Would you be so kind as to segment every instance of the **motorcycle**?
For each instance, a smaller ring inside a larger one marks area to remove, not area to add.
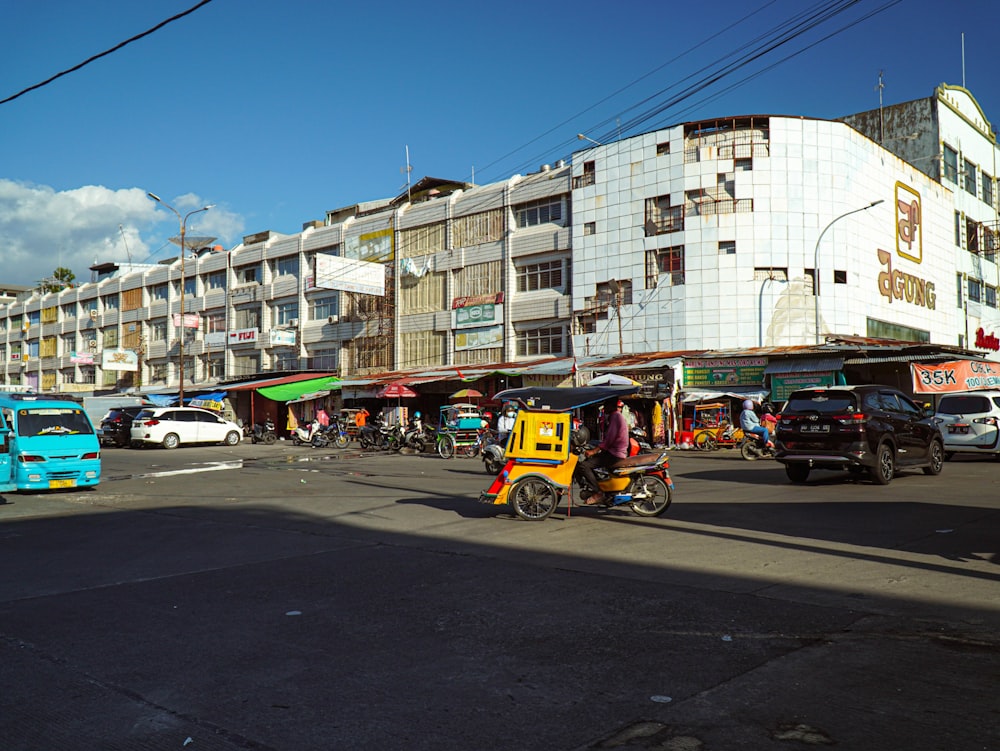
[[[418,453],[422,453],[432,446],[436,443],[434,432],[429,430],[421,421],[417,420],[412,422],[409,428],[404,431],[401,440],[401,447],[412,449]]]
[[[607,507],[628,505],[637,515],[651,517],[662,515],[671,504],[673,483],[669,475],[669,461],[667,452],[654,453],[643,453],[628,457],[618,462],[612,468],[596,467],[594,473],[598,480],[598,487],[592,489],[580,472],[574,472],[575,478],[580,488],[581,497],[586,498],[599,490],[604,492],[605,500],[600,505]]]
[[[328,441],[322,437],[322,427],[318,419],[314,419],[305,427],[299,426],[294,429],[291,436],[293,445],[310,445],[316,447],[327,445]]]
[[[320,433],[327,446],[331,441],[337,448],[342,449],[347,447],[350,441],[350,435],[336,416],[330,419],[329,425],[322,428]]]
[[[507,436],[504,436],[502,442],[499,436],[491,431],[489,436],[484,443],[481,453],[485,471],[489,474],[494,475],[500,474],[506,462],[505,455]]]
[[[359,445],[364,449],[371,449],[384,450],[389,448],[389,434],[390,430],[385,424],[380,415],[373,423],[367,423],[359,429],[358,436]]]
[[[263,443],[267,445],[271,445],[277,441],[277,436],[275,432],[275,424],[271,418],[267,418],[264,423],[258,423],[254,424],[250,435],[252,443]]]
[[[759,435],[751,433],[745,435],[739,444],[739,450],[744,460],[753,461],[760,459],[774,458],[775,454],[775,450],[773,442],[769,442],[769,445],[764,443]]]

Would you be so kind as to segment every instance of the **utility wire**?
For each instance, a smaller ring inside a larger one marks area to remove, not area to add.
[[[0,100],[0,105],[8,103],[31,91],[41,88],[68,74],[76,71],[91,63],[120,49],[131,43],[151,34],[171,23],[192,13],[213,0],[201,0],[196,5],[185,11],[171,17],[151,28],[122,42],[107,50],[91,57],[72,67],[56,74],[45,80],[4,99]]]

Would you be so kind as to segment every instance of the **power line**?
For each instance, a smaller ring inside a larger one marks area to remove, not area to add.
[[[91,57],[72,67],[60,72],[41,82],[31,86],[7,98],[0,100],[0,105],[8,103],[31,91],[41,88],[68,74],[76,71],[91,63],[120,49],[131,43],[149,35],[169,24],[192,13],[213,0],[201,0],[196,5],[185,11],[166,19],[155,26],[118,44],[107,50]]]

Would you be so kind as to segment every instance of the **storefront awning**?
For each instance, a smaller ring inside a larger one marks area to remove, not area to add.
[[[726,390],[716,390],[699,388],[693,389],[683,389],[683,403],[697,402],[709,399],[717,399],[726,397],[740,399],[750,399],[756,402],[763,402],[769,394],[769,390],[756,386],[745,387],[733,386]]]
[[[812,358],[792,359],[770,360],[764,370],[764,374],[806,373],[819,372],[834,372],[842,370],[844,362],[843,357],[830,357],[826,358]]]
[[[257,388],[257,392],[266,398],[280,402],[287,402],[299,399],[305,395],[315,392],[326,391],[340,388],[340,380],[335,376],[317,378]]]

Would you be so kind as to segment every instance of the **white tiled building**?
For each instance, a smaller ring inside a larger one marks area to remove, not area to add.
[[[509,362],[548,356],[694,351],[816,344],[829,335],[894,338],[976,348],[996,360],[997,304],[997,147],[991,127],[971,93],[942,85],[932,97],[834,121],[758,115],[689,123],[579,151],[571,162],[481,187],[426,177],[403,196],[335,209],[297,234],[256,233],[229,251],[212,246],[180,260],[139,268],[95,267],[96,280],[58,293],[22,293],[0,309],[0,382],[63,390],[133,386],[174,388],[178,385],[180,288],[184,275],[184,312],[198,315],[184,342],[186,387],[271,372],[305,369],[352,374]],[[313,285],[317,253],[386,264],[386,295],[382,298]]]
[[[916,135],[902,140],[889,128],[882,145],[843,122],[772,116],[737,117],[685,124],[581,151],[573,161],[574,348],[587,354],[739,348],[820,343],[829,334],[924,341],[975,348],[977,329],[988,335],[1000,328],[997,304],[995,138],[973,97],[962,89],[940,87],[933,99],[938,115],[911,116],[905,126]],[[946,165],[943,180],[937,180],[938,157]],[[901,157],[888,150],[902,144]]]

